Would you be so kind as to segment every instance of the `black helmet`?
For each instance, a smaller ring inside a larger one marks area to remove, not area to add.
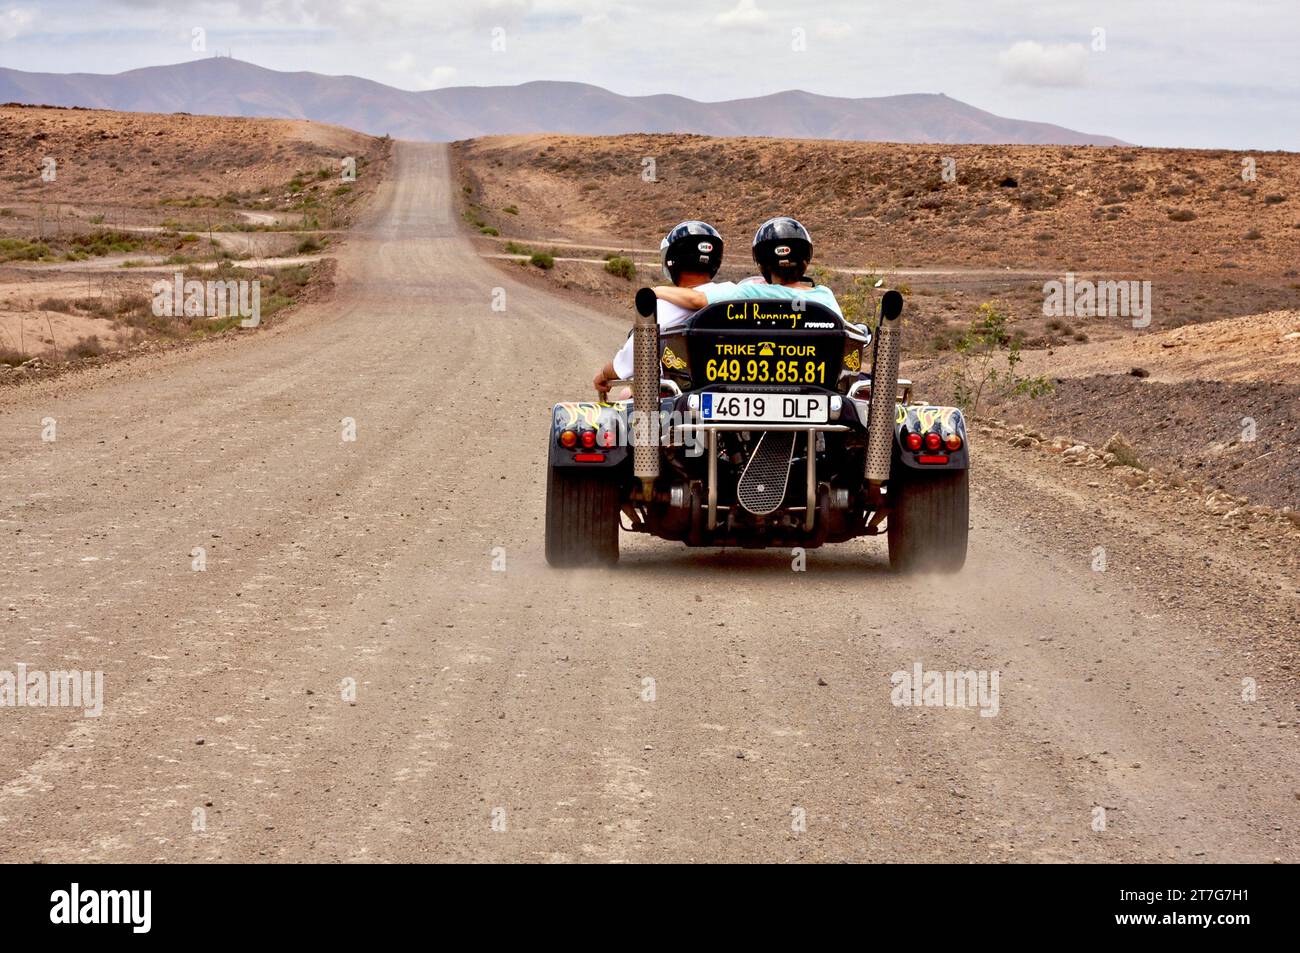
[[[707,273],[712,278],[720,268],[723,252],[723,241],[719,232],[712,226],[700,221],[688,220],[673,227],[662,240],[660,245],[662,269],[665,277],[676,285],[680,271]]]
[[[812,242],[810,234],[803,225],[791,217],[781,216],[767,220],[756,231],[752,245],[753,258],[766,279],[777,266],[786,267],[809,264],[812,256]]]

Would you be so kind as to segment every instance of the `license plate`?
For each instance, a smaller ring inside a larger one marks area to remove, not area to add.
[[[828,421],[828,397],[819,395],[799,395],[744,393],[719,393],[707,392],[701,395],[701,416],[704,421],[721,422],[820,424]]]

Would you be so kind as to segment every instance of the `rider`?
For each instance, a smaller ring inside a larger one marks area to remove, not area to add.
[[[722,262],[723,241],[719,232],[712,226],[701,221],[689,220],[676,225],[662,240],[660,245],[662,273],[678,289],[691,290],[701,294],[701,303],[689,308],[683,307],[661,298],[657,306],[657,322],[661,334],[681,324],[703,305],[703,294],[722,293],[725,298],[736,286],[730,282],[712,282]],[[634,355],[633,340],[630,334],[623,347],[596,374],[593,383],[600,394],[608,394],[611,381],[631,378],[633,371]]]
[[[659,286],[654,289],[657,297],[680,307],[695,310],[718,301],[742,298],[801,299],[823,305],[842,317],[842,313],[831,288],[813,283],[805,274],[812,257],[812,241],[807,229],[795,219],[787,216],[779,216],[764,222],[756,232],[752,245],[753,258],[761,270],[764,282],[743,283],[727,287],[713,286],[706,288],[669,287]]]

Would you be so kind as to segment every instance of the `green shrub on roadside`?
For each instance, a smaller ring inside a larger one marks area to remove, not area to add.
[[[97,335],[91,335],[81,339],[69,349],[68,356],[74,359],[97,357],[107,350],[100,341]]]
[[[955,403],[973,418],[977,416],[986,398],[1000,400],[1023,395],[1035,399],[1050,393],[1055,389],[1045,376],[1019,377],[1016,369],[1021,360],[1021,337],[1009,331],[1010,318],[1006,311],[993,302],[985,302],[979,306],[978,315],[954,347],[960,360],[947,375],[952,386]]]
[[[24,261],[38,261],[50,257],[50,248],[42,242],[31,242],[20,239],[0,238],[0,262],[13,260]]]
[[[1105,464],[1110,467],[1126,466],[1145,471],[1147,467],[1138,456],[1134,447],[1119,433],[1114,433],[1103,446],[1103,452],[1113,454],[1114,459]]]
[[[629,257],[615,256],[608,259],[603,267],[607,273],[630,281],[636,277],[636,265]]]

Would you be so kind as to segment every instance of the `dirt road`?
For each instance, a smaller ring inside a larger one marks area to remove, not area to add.
[[[476,256],[457,231],[443,147],[402,145],[369,214],[341,254],[335,296],[281,328],[205,348],[3,392],[0,403],[0,669],[103,671],[103,715],[65,708],[0,707],[0,858],[7,861],[442,860],[1297,860],[1300,812],[1295,673],[1278,653],[1295,634],[1297,585],[1245,540],[1200,544],[1194,524],[1160,523],[1160,509],[1079,471],[1056,472],[992,439],[976,444],[971,564],[956,580],[900,579],[887,573],[883,544],[860,543],[809,552],[806,572],[792,572],[789,552],[703,552],[627,537],[618,571],[559,574],[542,560],[544,440],[552,400],[586,396],[591,371],[621,340],[630,317],[590,313],[522,285]],[[891,705],[891,672],[925,669],[999,672],[998,712]],[[1107,548],[1107,572],[1093,571],[1095,547]],[[492,311],[493,288],[505,289],[507,311]],[[1256,701],[1243,700],[1243,679],[1255,679]]]

